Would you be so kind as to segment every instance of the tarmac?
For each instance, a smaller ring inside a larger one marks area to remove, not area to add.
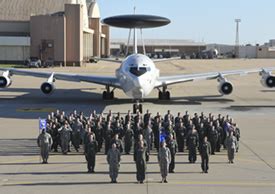
[[[49,159],[49,164],[40,164],[39,150],[36,144],[36,139],[39,133],[38,126],[38,118],[45,118],[49,112],[58,109],[64,110],[68,113],[74,110],[82,111],[87,115],[93,110],[106,113],[110,110],[123,113],[132,110],[132,100],[125,96],[122,91],[115,90],[116,99],[109,101],[102,101],[103,86],[86,83],[74,83],[56,80],[56,91],[50,96],[44,96],[39,89],[45,79],[19,76],[13,76],[13,83],[11,87],[0,91],[0,193],[67,193],[83,193],[120,194],[129,193],[133,194],[154,193],[162,194],[173,193],[197,193],[209,194],[218,193],[238,193],[242,194],[275,193],[275,151],[274,147],[275,133],[274,123],[275,113],[275,90],[262,87],[260,83],[260,76],[256,74],[244,76],[231,76],[227,78],[234,84],[234,92],[228,96],[221,96],[217,89],[218,81],[200,81],[168,86],[172,97],[171,101],[158,101],[157,96],[157,90],[144,100],[143,105],[144,110],[148,109],[155,115],[157,111],[164,115],[168,109],[175,115],[179,112],[183,113],[187,110],[192,114],[201,112],[225,115],[229,114],[239,125],[241,132],[240,149],[236,156],[235,164],[229,164],[227,160],[226,149],[210,157],[210,168],[208,174],[201,174],[200,156],[196,164],[189,164],[187,152],[181,153],[176,156],[176,166],[175,173],[169,175],[167,184],[160,183],[161,178],[155,152],[151,156],[147,168],[147,176],[145,184],[137,184],[133,156],[123,155],[117,184],[110,184],[106,156],[101,154],[97,155],[96,174],[88,174],[84,156],[80,153],[73,151],[67,155],[52,153]],[[238,69],[250,69],[261,67],[270,67],[275,66],[275,60],[267,59],[249,59],[231,60],[181,60],[156,64],[162,75],[209,72]],[[75,67],[47,69],[41,69],[36,71],[48,71],[100,75],[114,75],[117,64],[105,62],[100,62],[96,64],[88,64],[84,68]]]

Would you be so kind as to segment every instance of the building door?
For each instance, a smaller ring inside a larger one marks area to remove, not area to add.
[[[41,55],[40,57],[42,61],[51,60],[55,61],[54,60],[54,41],[52,40],[42,40],[41,43],[41,50],[40,55]]]

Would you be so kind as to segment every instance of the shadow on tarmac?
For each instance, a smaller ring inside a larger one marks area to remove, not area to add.
[[[30,156],[34,155],[39,156],[37,155],[41,152],[40,151],[37,145],[36,139],[0,139],[0,155],[3,156]],[[0,163],[1,165],[3,164],[1,163]]]
[[[265,105],[247,105],[249,106],[245,105],[240,105],[236,106],[230,106],[223,109],[229,110],[238,111],[244,112],[242,111],[248,111],[257,110],[263,108],[268,109],[266,108],[273,109],[275,108],[275,106],[271,105],[273,106]]]
[[[87,115],[91,113],[91,110],[95,110],[102,113],[107,106],[112,105],[129,104],[129,109],[132,110],[133,99],[127,98],[123,98],[106,101],[103,101],[101,93],[92,91],[96,88],[64,89],[57,89],[53,94],[49,96],[45,96],[39,89],[21,88],[7,88],[7,89],[0,91],[0,104],[1,109],[6,110],[0,112],[0,118],[18,118],[33,119],[46,117],[48,113],[44,110],[50,109],[53,110],[58,109],[63,110],[68,113],[72,112],[75,109],[82,111]],[[145,98],[143,103],[150,103],[158,105],[200,105],[204,102],[228,103],[233,102],[233,100],[222,97],[222,95],[210,95],[208,96],[202,96],[174,97],[168,101],[158,100],[156,96],[156,98]],[[8,92],[13,93],[21,92],[26,94],[18,96],[18,94],[12,95],[11,93],[7,96],[1,94],[3,92]]]
[[[261,90],[261,92],[268,93],[275,92],[275,90],[273,89],[271,90]]]
[[[85,171],[68,171],[64,172],[25,172],[7,173],[0,173],[0,175],[70,175],[85,174],[90,175],[94,174],[101,175],[109,175],[109,171],[97,171],[94,173],[88,173]],[[136,171],[119,171],[119,174],[124,175],[131,175],[131,174],[135,175],[136,173]],[[172,174],[198,174],[202,172],[196,172],[186,171],[184,172],[175,172]],[[158,171],[150,171],[146,173],[149,175],[152,174],[160,174],[160,172]]]

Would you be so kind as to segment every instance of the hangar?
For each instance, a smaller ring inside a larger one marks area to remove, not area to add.
[[[147,54],[160,54],[164,55],[168,54],[173,56],[185,54],[189,55],[202,51],[206,49],[206,44],[202,42],[196,42],[192,40],[176,39],[144,39],[145,48]],[[120,55],[121,54],[125,54],[128,40],[126,39],[112,39],[110,45],[111,43],[110,49],[111,55],[116,56]],[[143,43],[140,39],[138,42],[138,48],[139,52],[143,52]],[[130,53],[132,51],[132,47],[130,44],[129,49]]]
[[[94,56],[109,56],[109,27],[100,23],[100,11],[97,3],[93,0],[16,0],[1,0],[0,5],[0,63],[22,63],[27,57],[39,57],[42,61],[51,60],[57,65],[69,65],[80,66]]]

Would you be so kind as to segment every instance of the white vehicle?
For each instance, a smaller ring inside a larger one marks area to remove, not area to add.
[[[158,98],[161,100],[170,100],[170,93],[167,89],[167,86],[197,80],[204,80],[217,79],[218,83],[218,91],[223,95],[228,95],[232,93],[233,89],[233,85],[225,77],[229,75],[241,75],[251,73],[260,73],[261,79],[261,83],[266,87],[271,88],[275,87],[275,78],[271,73],[275,68],[275,67],[246,70],[223,71],[219,72],[213,72],[194,74],[189,74],[169,76],[160,76],[160,71],[155,67],[155,62],[170,60],[172,59],[157,59],[153,60],[146,56],[146,53],[138,54],[137,52],[136,28],[140,28],[145,26],[145,23],[148,28],[148,20],[144,22],[141,27],[134,24],[134,53],[122,61],[105,59],[101,59],[116,62],[120,62],[121,66],[116,71],[114,76],[103,76],[83,75],[63,73],[42,72],[14,69],[10,69],[0,68],[0,70],[4,71],[0,79],[0,88],[5,88],[10,86],[12,82],[10,77],[13,75],[20,75],[49,78],[43,84],[42,82],[40,89],[44,94],[49,95],[53,93],[55,89],[55,80],[62,80],[76,82],[88,82],[103,85],[107,88],[103,93],[103,100],[109,100],[114,98],[114,90],[119,89],[123,90],[125,94],[137,102],[134,106],[134,114],[139,109],[142,113],[142,105],[138,103],[147,96],[155,89],[159,90]],[[137,15],[133,15],[133,18],[141,20],[153,16]],[[138,25],[141,25],[140,20]]]

